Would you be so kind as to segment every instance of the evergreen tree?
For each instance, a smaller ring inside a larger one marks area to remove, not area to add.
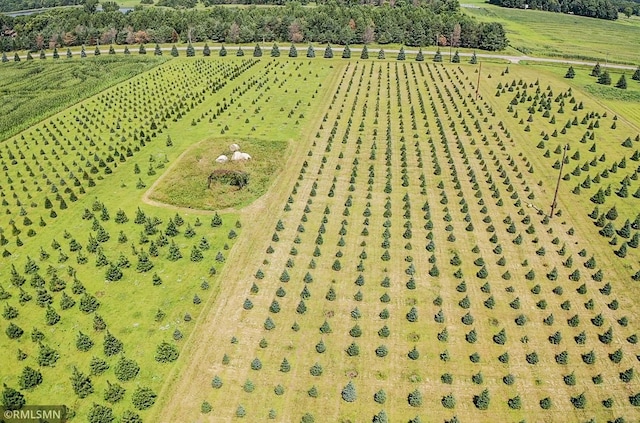
[[[4,388],[2,394],[2,406],[7,410],[18,410],[22,408],[26,403],[24,396],[21,392],[4,384],[3,385]]]
[[[436,62],[441,62],[443,61],[442,56],[440,49],[441,48],[438,48],[434,56],[433,61]]]
[[[475,52],[475,50],[472,55],[469,63],[472,64],[477,64],[478,62],[477,56]]]
[[[608,70],[603,71],[598,78],[598,83],[604,85],[611,85],[611,78],[609,73]]]
[[[46,59],[46,55],[44,49],[41,49],[40,52],[39,58],[42,60]]]
[[[43,380],[41,372],[37,370],[35,370],[28,366],[26,366],[23,370],[19,378],[19,385],[21,389],[31,389],[41,384]]]
[[[421,48],[420,48],[417,55],[416,56],[416,61],[421,62],[425,61],[424,60],[424,55]]]
[[[139,49],[138,51],[140,55],[145,55],[146,53],[146,49],[144,45],[145,44],[140,44]]]
[[[6,52],[3,51],[2,54],[2,60],[1,58],[2,63],[5,63],[9,61],[8,57],[6,56]]]
[[[262,57],[262,50],[259,44],[256,44],[253,53],[253,57]]]
[[[616,88],[623,89],[627,89],[627,83],[626,78],[624,74],[622,74],[616,84]]]
[[[87,418],[90,423],[110,423],[114,421],[113,411],[111,408],[98,404],[94,402],[92,407],[89,411]]]
[[[126,391],[122,386],[116,383],[112,384],[111,382],[107,381],[107,388],[104,393],[104,400],[112,404],[115,404],[123,399]]]
[[[127,359],[122,355],[119,360],[116,364],[114,368],[114,373],[118,380],[125,382],[131,380],[135,378],[139,372],[140,368],[138,364],[133,360]]]
[[[203,50],[203,56],[208,57],[210,56],[210,49],[207,43],[205,43]]]
[[[60,55],[59,57],[59,53],[56,46],[55,48],[54,46],[53,57],[55,59],[59,59]],[[3,53],[3,60],[4,62],[4,57],[6,57]]]
[[[187,48],[186,53],[187,57],[195,57],[195,50],[191,42],[189,42]]]
[[[640,65],[634,72],[632,79],[636,81],[640,81]]]
[[[220,50],[219,51],[219,55],[220,57],[224,57],[228,54],[227,53],[226,49],[224,45],[222,45]]]
[[[398,55],[397,56],[397,60],[400,61],[406,60],[406,56],[405,51],[403,46],[402,46],[399,51]]]
[[[602,71],[599,62],[597,62],[591,72],[591,76],[598,77],[601,75]]]
[[[157,43],[156,43],[154,51],[154,55],[156,56],[160,56],[162,55],[162,51],[160,45]]]
[[[343,49],[342,56],[343,59],[347,59],[351,58],[351,52],[350,48],[348,44],[347,43]]]
[[[315,58],[315,51],[312,45],[309,45],[307,51],[307,58]]]
[[[383,49],[380,49],[378,53],[378,59],[382,60],[385,59],[385,53]]]
[[[99,44],[98,46],[97,44],[94,50],[94,56],[98,56],[101,55],[101,52],[99,48]]]
[[[108,331],[107,331],[104,337],[104,342],[103,346],[104,354],[108,357],[116,355],[123,351],[123,343],[114,336]]]
[[[17,52],[14,55],[14,62],[20,62],[21,60],[21,59]]]
[[[178,359],[179,353],[178,348],[174,345],[166,342],[162,342],[162,343],[158,345],[155,355],[155,360],[161,363],[168,363],[173,362]]]
[[[124,51],[124,55],[130,55],[130,51],[127,45],[125,45]]]
[[[333,58],[333,52],[330,44],[327,44],[327,46],[325,49],[323,58]]]
[[[67,47],[66,56],[68,59],[72,57],[72,53],[69,47],[68,49]]]
[[[270,53],[271,57],[280,57],[280,53],[278,45],[274,43],[273,45]]]
[[[357,396],[355,387],[351,381],[349,381],[349,382],[342,390],[341,395],[343,400],[347,402],[353,402],[356,400]]]
[[[237,49],[236,54],[237,57],[241,57],[244,56],[244,52],[241,47],[238,47],[238,51]]]
[[[82,44],[80,56],[82,58],[86,58],[86,52],[84,44],[83,46]]]
[[[78,334],[76,338],[76,346],[79,351],[81,351],[85,352],[89,350],[93,347],[94,343],[93,342],[89,336],[81,332],[78,332]]]
[[[292,58],[298,57],[298,53],[296,48],[294,44],[292,43],[290,47],[288,56]]]
[[[575,71],[573,67],[574,66],[570,66],[567,71],[565,75],[565,78],[572,79],[575,77]]]
[[[81,399],[85,398],[89,395],[94,392],[94,389],[89,375],[86,375],[81,372],[74,366],[73,371],[71,378],[71,383],[75,393]]]
[[[150,388],[146,387],[141,387],[139,386],[134,392],[131,399],[132,403],[136,409],[140,410],[144,410],[149,408],[155,403],[157,396]]]
[[[368,49],[366,44],[362,47],[360,58],[361,59],[365,60],[369,58]]]
[[[115,55],[116,53],[115,49],[114,49],[113,45],[110,45],[108,53],[110,55]]]
[[[454,63],[460,63],[460,58],[458,50],[456,50],[451,60],[453,64]]]

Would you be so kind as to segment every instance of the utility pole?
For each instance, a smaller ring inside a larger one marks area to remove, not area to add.
[[[560,167],[555,190],[553,201],[551,205],[550,219],[553,218],[555,209],[557,206],[557,199],[559,188],[560,183],[562,175],[562,172],[566,156],[569,146],[569,144],[565,144],[563,152],[563,155]]]
[[[478,97],[480,81],[481,73],[482,62],[481,64],[480,62],[478,72],[478,76],[476,88],[475,95],[475,101],[477,101]]]

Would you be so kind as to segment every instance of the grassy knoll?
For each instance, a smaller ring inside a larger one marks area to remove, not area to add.
[[[223,347],[189,349],[191,360],[162,413],[163,420],[206,418],[208,412],[226,421],[275,418],[290,421],[396,421],[448,421],[455,416],[462,421],[517,421],[534,416],[539,420],[633,419],[637,412],[629,398],[640,390],[634,371],[637,314],[631,299],[637,250],[629,246],[626,259],[615,257],[611,237],[601,237],[587,214],[594,208],[589,199],[601,184],[616,183],[635,173],[630,150],[619,143],[638,132],[637,122],[615,117],[602,103],[552,73],[525,66],[483,66],[481,99],[474,101],[476,67],[392,62],[335,62],[341,76],[320,120],[311,123],[300,155],[291,159],[279,182],[269,194],[271,214],[251,209],[245,230],[253,236],[238,243],[233,255],[243,257],[242,268],[226,268],[224,301],[204,319],[198,331],[204,334],[214,329]],[[571,144],[556,217],[544,218],[555,188],[557,145]],[[586,160],[590,171],[616,168],[583,192],[571,192],[580,179],[570,173]],[[616,204],[620,215],[614,223],[618,231],[625,218],[633,219],[634,200],[609,195],[599,213]],[[355,399],[346,388],[349,382],[355,387]],[[506,89],[496,97],[498,83]],[[618,169],[623,156],[628,163]]]
[[[90,60],[82,61],[77,58],[72,60],[62,59],[54,60],[49,58],[44,61],[38,60],[3,64],[3,77],[0,83],[0,141],[77,102],[122,81],[154,67],[166,60],[158,57],[120,56],[94,58]]]
[[[576,59],[595,60],[637,64],[640,60],[640,54],[634,44],[640,32],[640,19],[622,17],[616,21],[610,21],[557,13],[529,10],[503,8],[479,2],[469,2],[471,7],[463,8],[464,12],[482,21],[497,21],[504,25],[511,47],[529,55],[559,57]]]
[[[216,210],[246,205],[265,193],[273,179],[281,169],[284,159],[282,152],[286,151],[287,145],[286,141],[257,141],[220,139],[204,141],[192,147],[176,163],[172,170],[163,176],[149,195],[150,199],[172,205],[208,210]],[[238,171],[248,173],[250,182],[246,189],[220,182],[215,182],[208,186],[208,177],[215,170]],[[218,164],[214,160],[221,154],[227,154],[230,158],[232,153],[227,151],[229,143],[239,143],[243,151],[252,155],[252,161]]]

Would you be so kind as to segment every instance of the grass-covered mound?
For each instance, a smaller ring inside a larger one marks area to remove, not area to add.
[[[194,145],[187,150],[174,165],[170,167],[151,190],[148,196],[151,200],[182,207],[197,209],[214,210],[231,207],[238,208],[247,205],[257,198],[264,194],[285,161],[284,153],[288,142],[280,141],[248,140],[233,140],[222,138],[218,139],[208,139]],[[209,178],[212,174],[220,171],[233,172],[242,172],[248,174],[248,184],[242,188],[230,183],[223,178],[216,178],[209,184]],[[228,146],[233,143],[238,143],[242,151],[251,155],[252,159],[247,161],[230,161],[226,163],[216,163],[216,158],[223,154],[232,157]]]

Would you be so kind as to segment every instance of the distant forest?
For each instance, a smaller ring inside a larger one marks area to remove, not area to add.
[[[460,13],[457,0],[433,0],[428,3],[419,4],[395,2],[395,6],[346,5],[333,2],[312,7],[303,7],[299,2],[289,2],[284,6],[239,8],[216,6],[205,9],[179,9],[146,7],[123,13],[116,11],[97,11],[92,7],[53,9],[42,13],[12,18],[0,15],[0,47],[1,51],[26,50],[34,51],[80,45],[139,44],[213,41],[223,43],[277,42],[351,44],[376,43],[385,44],[392,43],[415,47],[436,45],[494,50],[504,49],[508,44],[504,29],[500,23],[480,23],[470,16]]]
[[[531,9],[573,14],[577,15],[610,20],[618,19],[618,13],[623,13],[628,17],[632,15],[640,16],[640,2],[636,1],[616,0],[489,0],[490,4],[511,8],[527,8]]]
[[[83,0],[2,0],[0,3],[0,12],[9,12],[14,11],[56,7],[63,6],[78,5],[83,3]]]

